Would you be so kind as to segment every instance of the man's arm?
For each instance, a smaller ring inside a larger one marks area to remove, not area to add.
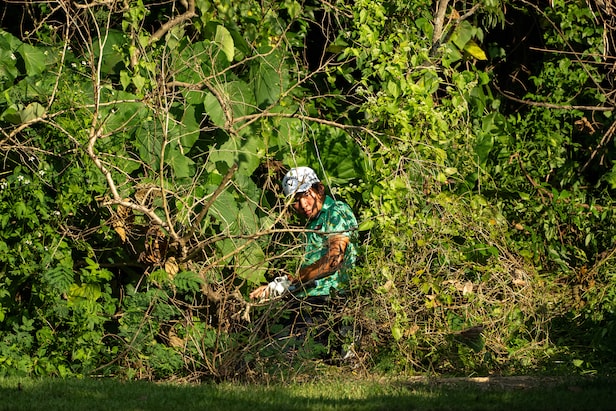
[[[292,283],[305,283],[325,277],[339,270],[344,260],[346,249],[350,241],[349,237],[345,235],[334,235],[328,239],[328,246],[327,253],[315,263],[300,269],[298,277],[287,276]],[[269,298],[269,289],[267,284],[259,287],[250,293],[250,298],[255,299],[259,298],[264,299]]]
[[[322,278],[331,274],[339,270],[344,260],[345,252],[350,240],[349,236],[343,235],[333,235],[328,240],[328,246],[327,253],[316,262],[308,266],[302,268],[299,272],[299,278],[292,278],[293,283],[297,282],[304,283]]]

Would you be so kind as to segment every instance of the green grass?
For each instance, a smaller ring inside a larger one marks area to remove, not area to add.
[[[400,381],[373,381],[350,379],[337,379],[311,383],[268,386],[224,383],[220,384],[180,384],[137,382],[122,382],[110,379],[0,379],[0,410],[57,411],[68,410],[109,411],[134,410],[154,411],[229,410],[267,411],[278,410],[351,410],[355,411],[370,410],[528,410],[616,410],[616,387],[613,381],[604,379],[583,380],[543,384],[539,381],[532,388],[508,387],[458,382],[452,384]]]

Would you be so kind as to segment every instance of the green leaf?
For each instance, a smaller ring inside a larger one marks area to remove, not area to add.
[[[460,50],[464,50],[468,42],[472,39],[475,28],[467,21],[463,21],[457,28],[452,36],[452,41]]]
[[[182,119],[180,123],[173,123],[180,129],[176,132],[180,135],[180,142],[185,152],[188,152],[199,138],[200,134],[200,129],[199,122],[203,116],[203,106],[201,101],[197,104],[190,104],[187,106],[182,114]],[[201,93],[197,94],[201,98],[203,97]]]
[[[393,325],[391,329],[392,335],[395,340],[398,341],[403,337],[403,331],[400,326],[396,324],[397,325]]]
[[[138,99],[136,95],[123,91],[116,91],[112,94],[105,95],[107,104],[100,108],[101,116],[104,120],[104,128],[107,133],[114,134],[120,131],[126,133],[143,127],[143,122],[148,111],[144,103],[140,102],[134,102]]]
[[[485,164],[488,158],[488,156],[494,145],[494,136],[498,134],[500,131],[496,123],[500,119],[501,115],[495,112],[482,117],[481,122],[481,127],[476,130],[476,135],[475,152],[478,158],[480,164]]]
[[[149,127],[145,127],[141,128],[137,128],[135,132],[135,137],[136,145],[139,151],[139,157],[144,163],[152,165],[159,164],[160,160],[160,155],[162,148],[162,142],[154,135]]]
[[[28,214],[28,206],[22,201],[16,201],[13,206],[15,213],[15,214],[18,218],[22,218]]]
[[[211,62],[206,56],[211,55],[210,45],[210,41],[204,41],[185,45],[181,50],[179,56],[170,56],[172,59],[170,70],[175,73],[175,78],[179,81],[190,83],[198,83],[204,76],[208,76],[212,71]]]
[[[208,93],[205,98],[203,102],[206,112],[211,122],[217,126],[222,128],[225,124],[225,116],[223,112],[222,108],[218,100],[212,93]]]
[[[375,221],[373,220],[365,220],[359,225],[358,230],[361,231],[367,231],[371,229],[375,226]]]
[[[234,43],[233,38],[228,30],[222,25],[218,25],[216,29],[215,42],[223,52],[227,58],[229,62],[233,62],[234,52]]]
[[[45,109],[42,105],[37,102],[33,102],[28,105],[25,109],[20,112],[20,118],[22,123],[24,123],[41,118],[45,113]]]
[[[225,262],[233,267],[237,276],[254,284],[265,282],[265,274],[267,270],[267,266],[265,254],[261,247],[253,240],[233,239],[227,239],[216,243],[217,248],[221,254],[230,256]]]
[[[163,269],[158,269],[154,271],[149,275],[149,279],[152,283],[157,284],[163,284],[169,281],[169,274]]]
[[[47,270],[49,271],[44,272],[42,276],[44,281],[48,283],[51,287],[59,293],[64,293],[68,292],[70,287],[74,280],[74,274],[71,270],[66,267],[62,266],[58,266]]]
[[[232,111],[235,118],[249,114],[254,112],[254,108],[255,100],[252,87],[245,81],[233,81],[226,83],[225,91],[228,96]]]
[[[345,184],[361,175],[362,163],[365,159],[364,153],[358,147],[350,138],[348,134],[340,130],[336,130],[326,127],[320,127],[314,135],[313,143],[304,145],[306,150],[305,159],[299,159],[296,161],[302,161],[318,169],[326,170],[327,184],[334,186]],[[301,132],[301,130],[294,130],[293,132]]]
[[[20,110],[14,105],[12,105],[4,111],[0,117],[3,120],[13,124],[21,124],[22,121],[21,118]]]
[[[472,40],[471,40],[465,45],[464,50],[465,51],[475,58],[479,60],[487,60],[487,57],[484,51]]]
[[[431,20],[429,20],[423,17],[421,17],[415,20],[415,24],[423,33],[427,38],[431,38],[433,35],[433,27],[430,21]]]
[[[12,50],[16,50],[22,43],[18,38],[7,32],[1,29],[0,30],[0,49]]]
[[[99,285],[97,284],[88,283],[79,285],[75,284],[71,284],[69,288],[68,298],[69,302],[75,303],[80,299],[85,299],[91,301],[95,301],[102,296],[102,293]]]
[[[11,50],[4,50],[0,49],[0,80],[5,79],[7,80],[7,84],[11,84],[14,80],[19,74],[19,71],[16,67],[16,58],[14,54]]]
[[[187,157],[176,147],[170,146],[165,152],[165,157],[166,163],[172,167],[174,174],[177,178],[186,178],[191,177],[194,173],[193,167],[194,165],[194,161]]]
[[[212,216],[224,227],[224,231],[228,230],[233,234],[241,234],[236,223],[239,212],[238,205],[233,194],[227,191],[223,191],[217,198],[212,205],[209,211],[210,215]],[[210,190],[213,192],[217,187]]]
[[[203,278],[198,274],[194,272],[190,271],[181,271],[174,277],[173,282],[178,291],[185,292],[197,292],[201,290],[201,286],[204,282]]]
[[[217,91],[224,104],[231,110],[231,115],[235,118],[240,117],[253,112],[255,103],[253,90],[245,81],[231,81],[221,85]],[[208,93],[203,102],[205,110],[213,123],[217,126],[221,128],[225,126],[226,118],[220,103],[216,97],[212,93]]]
[[[285,7],[286,7],[291,18],[296,19],[300,14],[302,10],[302,5],[301,5],[296,1],[294,0],[288,1],[289,0],[285,1]]]
[[[17,50],[23,59],[27,75],[31,76],[40,74],[46,70],[46,58],[44,52],[37,48],[27,44],[22,43]]]
[[[95,38],[93,41],[93,49],[96,60],[102,59],[101,70],[102,74],[107,74],[118,73],[124,66],[124,55],[119,51],[125,48],[124,46],[127,41],[127,37],[123,32],[115,30],[109,30],[105,36],[100,38]],[[99,51],[102,43],[102,53]]]
[[[120,85],[121,83],[123,89],[125,90],[129,87],[131,83],[131,79],[130,74],[129,72],[125,70],[121,70],[120,73]]]
[[[272,103],[278,99],[280,95],[282,85],[280,80],[285,78],[286,71],[285,66],[280,64],[281,58],[280,53],[276,51],[272,51],[271,48],[262,48],[258,51],[263,57],[256,60],[251,66],[251,76],[254,80],[252,84],[254,88],[254,93],[257,105],[262,106],[262,105]]]
[[[135,86],[139,93],[140,92],[141,92],[146,83],[146,78],[138,74],[137,74],[132,77],[132,82]]]
[[[391,95],[395,98],[398,98],[400,94],[400,90],[398,85],[399,84],[395,82],[390,80],[387,84],[387,89],[390,95]]]
[[[458,49],[454,45],[447,43],[443,50],[443,65],[448,68],[452,64],[462,59],[462,55]]]

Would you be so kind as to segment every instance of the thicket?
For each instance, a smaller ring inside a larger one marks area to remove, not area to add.
[[[334,351],[355,341],[356,362],[366,371],[463,373],[600,372],[613,366],[614,328],[613,159],[612,90],[609,12],[582,1],[556,2],[544,9],[523,1],[450,2],[357,0],[352,2],[191,0],[150,3],[133,0],[97,2],[10,2],[4,7],[0,35],[0,114],[2,162],[0,188],[0,375],[112,375],[127,378],[273,378],[307,372],[316,357],[336,358]],[[286,303],[250,304],[246,294],[258,283],[295,270],[301,258],[301,227],[288,211],[277,185],[286,166],[313,165],[334,195],[349,202],[360,220],[361,262],[354,272],[352,298],[301,341],[279,341],[276,320],[287,315]],[[322,329],[340,323],[352,332],[321,338]]]

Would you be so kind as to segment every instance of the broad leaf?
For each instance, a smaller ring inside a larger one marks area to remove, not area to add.
[[[261,107],[266,104],[271,104],[277,100],[286,85],[287,71],[287,67],[282,62],[282,58],[278,52],[263,48],[258,51],[263,55],[251,65],[251,76],[254,80],[252,84],[254,88],[254,93],[257,105]]]
[[[30,76],[32,76],[40,74],[46,70],[46,57],[43,51],[37,48],[24,43],[20,45],[17,51],[21,56],[24,62],[26,73]]]
[[[15,79],[19,75],[19,71],[16,67],[16,58],[14,54],[11,50],[1,49],[0,47],[0,84],[2,84],[3,80],[6,80],[7,85],[10,87]],[[3,86],[0,90],[4,90]]]
[[[216,29],[215,41],[227,58],[229,62],[233,61],[234,53],[234,43],[233,38],[228,30],[222,25],[218,25]]]
[[[127,40],[127,36],[122,32],[114,30],[109,30],[106,36],[93,39],[93,45],[94,55],[97,60],[102,59],[101,68],[101,72],[104,74],[118,73],[124,66],[123,61],[124,57],[119,50],[122,50]],[[102,53],[100,52],[101,48],[102,44]]]
[[[254,97],[251,89],[248,84],[242,81],[232,81],[226,83],[219,87],[217,91],[221,99],[224,99],[223,104],[231,110],[228,114],[235,118],[246,115],[254,111]],[[226,122],[226,116],[220,103],[217,98],[211,93],[207,93],[203,102],[205,110],[209,117],[211,122],[217,126],[223,128]]]
[[[251,175],[259,165],[265,153],[265,148],[263,140],[258,136],[250,134],[249,135],[240,137],[233,136],[219,147],[219,149],[210,153],[210,163],[214,168],[217,162],[223,162],[230,168],[234,163],[238,163],[240,172],[245,175]]]
[[[208,116],[210,121],[215,125],[222,128],[225,123],[225,116],[222,109],[221,105],[217,99],[212,93],[208,93],[205,98],[203,102],[205,110]]]
[[[210,208],[209,214],[214,217],[221,226],[222,232],[228,232],[232,234],[240,234],[240,230],[236,222],[239,212],[238,205],[233,195],[227,191],[223,191],[217,198]],[[211,190],[212,193],[217,187]]]
[[[461,50],[463,50],[469,41],[472,39],[475,28],[467,21],[462,21],[456,29],[451,39],[456,46]]]
[[[120,131],[124,132],[143,127],[143,121],[147,111],[145,105],[141,102],[136,102],[137,98],[135,95],[121,91],[117,91],[114,96],[110,96],[109,103],[115,103],[111,105],[106,105],[100,108],[101,116],[104,121],[104,128],[107,133],[116,133]]]
[[[22,124],[39,118],[44,114],[46,110],[42,105],[37,102],[33,102],[28,105],[25,109],[21,111],[20,115]]]
[[[487,60],[487,57],[484,51],[472,40],[470,40],[463,49],[473,57],[479,60]]]
[[[250,282],[255,284],[264,282],[267,269],[265,254],[260,246],[255,241],[251,241],[236,257],[236,272],[239,277],[247,280]]]
[[[254,240],[234,239],[227,239],[216,243],[217,248],[221,254],[229,258],[224,262],[234,267],[235,273],[238,277],[245,279],[251,283],[256,284],[261,283],[265,281],[265,274],[267,270],[267,266],[265,260],[265,254],[259,245]]]
[[[191,159],[187,157],[178,149],[177,144],[171,144],[167,146],[165,153],[165,161],[166,165],[171,166],[173,170],[174,175],[178,178],[186,178],[191,177],[194,173],[194,163]]]

